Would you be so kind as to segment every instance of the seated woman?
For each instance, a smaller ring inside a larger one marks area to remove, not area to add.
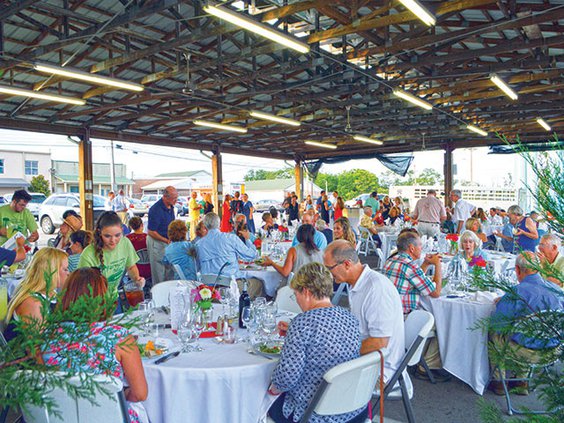
[[[71,255],[70,244],[70,236],[75,232],[81,229],[83,225],[81,217],[73,210],[67,210],[63,215],[63,221],[59,229],[59,232],[53,241],[49,240],[48,245],[62,250],[66,252],[67,254]]]
[[[280,322],[279,327],[281,331],[288,330],[280,360],[273,373],[269,393],[273,395],[281,394],[271,407],[268,414],[277,423],[287,423],[299,421],[321,382],[324,374],[332,367],[359,357],[360,345],[359,322],[350,311],[340,307],[333,307],[330,300],[333,290],[331,273],[322,263],[310,263],[302,267],[290,283],[298,303],[303,312],[295,317],[289,326],[287,322]],[[321,416],[314,413],[310,422],[364,422],[367,416],[367,408],[361,408],[350,413],[330,416]]]
[[[270,235],[273,230],[278,230],[280,226],[276,223],[275,223],[273,214],[270,212],[266,212],[262,214],[262,220],[264,223],[261,229],[262,234],[265,236],[270,236]]]
[[[147,398],[148,390],[139,350],[135,340],[124,327],[109,323],[105,314],[105,309],[103,301],[94,303],[100,311],[100,315],[94,320],[90,321],[90,332],[85,333],[75,352],[68,354],[69,348],[65,343],[64,337],[55,344],[50,345],[43,357],[45,363],[49,366],[57,366],[60,370],[73,372],[86,371],[95,374],[104,374],[116,376],[124,381],[124,392],[126,399],[130,404],[129,415],[132,422],[148,421],[143,406],[139,402],[143,401]],[[64,292],[60,306],[66,312],[80,297],[104,297],[108,289],[107,280],[97,268],[82,268],[75,271],[68,277],[64,286]],[[90,310],[81,317],[81,321],[93,318]],[[76,368],[77,363],[94,363],[85,368]],[[84,356],[77,360],[72,359],[78,349]],[[62,324],[75,326],[75,322],[70,321]],[[130,403],[139,403],[134,405]]]
[[[469,230],[465,230],[461,235],[459,241],[459,254],[462,258],[468,262],[470,262],[473,257],[477,257],[481,256],[485,260],[487,260],[487,257],[482,249],[481,250],[482,243],[475,233]]]
[[[92,242],[92,235],[89,231],[79,230],[80,231],[73,232],[70,237],[70,246],[71,254],[68,259],[68,268],[69,272],[76,270],[83,250]]]
[[[313,262],[323,263],[323,253],[316,245],[314,241],[315,231],[313,225],[303,224],[298,228],[297,235],[298,245],[290,248],[287,255],[284,265],[280,265],[272,261],[269,257],[265,257],[264,262],[264,266],[271,266],[279,273],[286,278],[292,271],[295,275],[300,268],[306,264]]]
[[[334,240],[344,239],[350,242],[353,247],[356,247],[356,236],[351,227],[350,220],[346,217],[341,217],[334,222],[333,230]]]
[[[142,219],[140,217],[134,216],[129,220],[128,224],[131,232],[125,236],[130,240],[136,252],[138,252],[141,250],[147,250],[147,235],[144,231],[144,227]],[[144,263],[142,264],[137,264],[139,275],[147,281],[151,280],[151,268],[150,263]],[[147,289],[151,289],[152,283],[147,283]],[[148,252],[146,252],[146,256],[148,257]]]
[[[15,336],[13,320],[26,319],[38,321],[42,320],[41,310],[42,302],[31,294],[38,294],[45,298],[50,298],[54,296],[57,290],[61,289],[68,275],[68,255],[63,251],[49,247],[41,248],[34,256],[26,271],[26,276],[16,290],[9,304],[6,319],[8,325],[5,331],[5,336],[8,341]],[[49,279],[49,292],[47,292],[47,279]]]
[[[466,221],[465,225],[465,229],[474,232],[481,241],[482,243],[486,243],[487,242],[487,238],[486,234],[482,232],[482,226],[480,220],[477,218],[470,218]]]
[[[165,263],[178,266],[182,272],[183,276],[178,274],[175,268],[175,276],[179,279],[197,280],[196,270],[195,251],[193,244],[189,241],[186,240],[187,232],[187,228],[185,222],[181,220],[173,220],[168,227],[168,237],[171,242],[165,249],[163,261]]]

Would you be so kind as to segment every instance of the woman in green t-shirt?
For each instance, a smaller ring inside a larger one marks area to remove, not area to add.
[[[116,289],[126,270],[130,279],[140,287],[144,287],[145,279],[140,276],[136,264],[139,258],[130,240],[123,236],[122,226],[122,222],[119,216],[114,211],[107,211],[100,216],[96,224],[93,243],[84,249],[81,255],[78,267],[98,267],[101,271],[108,281],[109,288]]]

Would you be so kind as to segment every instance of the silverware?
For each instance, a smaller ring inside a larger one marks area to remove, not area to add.
[[[158,359],[153,363],[157,365],[158,365],[163,363],[179,355],[180,353],[180,351],[176,351],[166,355]]]
[[[255,351],[254,349],[249,349],[248,352],[253,355],[255,355],[271,360],[275,360],[275,358],[264,354],[259,351]]]

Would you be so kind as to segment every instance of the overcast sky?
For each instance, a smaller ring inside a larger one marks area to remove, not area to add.
[[[126,163],[128,176],[135,178],[149,178],[161,173],[202,169],[211,172],[210,160],[198,151],[120,142],[115,142],[114,146],[119,145],[123,149],[114,149],[115,163]],[[470,180],[472,175],[473,181],[483,185],[498,186],[503,184],[503,180],[511,172],[514,176],[514,180],[519,178],[521,160],[515,155],[487,155],[487,148],[475,148],[472,152],[468,149],[455,150],[453,159],[458,171],[457,179]],[[0,130],[0,149],[51,152],[53,160],[78,161],[78,150],[77,145],[67,140],[65,136],[6,130]],[[224,183],[241,182],[245,174],[250,168],[273,170],[285,167],[284,161],[225,154],[223,160]],[[415,159],[411,168],[417,174],[426,168],[432,168],[443,174],[443,151],[414,153]],[[366,169],[378,175],[387,169],[376,160],[358,160],[336,165],[323,166],[321,172],[335,173],[354,168]],[[93,154],[94,162],[110,163],[110,141],[93,139]]]

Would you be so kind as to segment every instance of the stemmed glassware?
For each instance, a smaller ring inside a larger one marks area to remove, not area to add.
[[[206,325],[206,320],[204,314],[201,310],[196,310],[192,315],[192,320],[191,320],[193,327],[193,337],[195,341],[194,350],[197,351],[203,351],[203,349],[198,343],[199,336],[200,336]]]
[[[220,301],[223,306],[223,312],[222,314],[226,315],[226,307],[231,301],[232,293],[230,287],[220,287],[219,290],[220,297]]]
[[[141,318],[142,325],[143,329],[143,335],[147,335],[151,326],[154,322],[155,310],[155,305],[154,301],[150,300],[145,300],[138,304],[137,310]]]

